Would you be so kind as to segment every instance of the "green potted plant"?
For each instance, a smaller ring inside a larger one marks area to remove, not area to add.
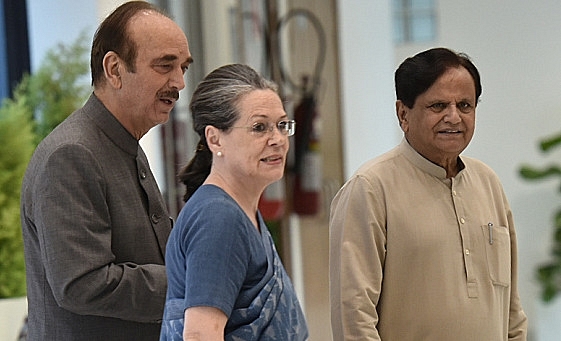
[[[25,292],[25,279],[19,208],[20,188],[23,175],[36,144],[73,111],[83,103],[90,89],[84,78],[88,72],[87,55],[88,47],[84,44],[85,40],[83,33],[75,42],[67,46],[62,44],[48,51],[42,64],[34,74],[24,76],[14,91],[13,98],[4,100],[0,109],[0,298],[23,296]]]
[[[25,270],[20,215],[20,193],[23,176],[30,158],[37,144],[57,125],[84,102],[91,90],[89,83],[88,46],[86,37],[83,33],[70,45],[59,44],[48,52],[37,71],[30,75],[25,75],[16,87],[12,98],[3,100],[0,106],[0,299],[10,299],[1,301],[0,319],[8,317],[19,325],[0,329],[0,339],[12,338],[12,331],[19,329],[22,316],[12,317],[20,312],[19,305],[25,305],[26,286],[25,281]]]
[[[541,288],[541,296],[543,301],[550,302],[561,292],[561,208],[554,213],[554,223],[553,244],[551,252],[551,260],[541,265],[537,269],[536,276]],[[527,180],[537,180],[554,177],[561,178],[561,165],[557,164],[553,164],[543,167],[536,167],[529,165],[522,165],[519,170],[520,175]],[[545,153],[561,145],[561,133],[551,137],[542,139],[539,144],[541,151]],[[559,189],[561,193],[561,186]]]
[[[5,100],[0,108],[0,298],[25,296],[25,274],[23,254],[23,243],[21,234],[20,213],[20,189],[23,175],[28,162],[35,147],[35,135],[33,129],[33,124],[29,110],[25,102],[25,96],[17,92],[13,99]]]

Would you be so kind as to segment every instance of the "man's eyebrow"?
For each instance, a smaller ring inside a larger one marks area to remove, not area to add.
[[[157,64],[157,63],[174,61],[178,59],[177,55],[169,54],[155,59],[153,62]],[[192,57],[188,57],[186,61],[185,62],[189,64],[192,64],[194,61]]]
[[[175,55],[170,54],[154,59],[154,63],[165,62],[174,61],[178,59],[179,58]]]

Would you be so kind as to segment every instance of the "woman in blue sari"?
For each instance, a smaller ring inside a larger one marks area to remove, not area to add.
[[[267,80],[246,65],[232,64],[218,68],[205,77],[194,92],[190,105],[194,129],[200,137],[195,156],[180,172],[179,178],[186,185],[185,204],[178,217],[167,244],[166,257],[168,289],[160,340],[307,340],[308,332],[304,316],[291,282],[281,262],[270,234],[258,209],[258,201],[265,187],[283,177],[290,137],[295,132],[295,122],[289,119],[284,109],[275,84]]]

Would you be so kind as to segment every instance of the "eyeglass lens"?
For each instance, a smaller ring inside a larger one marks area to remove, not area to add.
[[[295,121],[293,120],[289,120],[285,121],[281,121],[277,123],[277,128],[278,126],[279,131],[285,135],[291,136],[294,134],[295,130]]]

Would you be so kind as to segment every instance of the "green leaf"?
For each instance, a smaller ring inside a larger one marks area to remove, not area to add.
[[[543,301],[546,302],[550,302],[554,299],[558,292],[556,287],[552,285],[545,285],[547,286],[543,287],[542,294],[541,296]]]
[[[553,137],[545,139],[540,142],[540,148],[545,152],[560,144],[561,142],[561,133]]]
[[[519,172],[522,177],[529,180],[540,179],[554,175],[561,176],[561,168],[558,166],[550,166],[543,169],[539,169],[528,165],[524,165],[520,167]]]

